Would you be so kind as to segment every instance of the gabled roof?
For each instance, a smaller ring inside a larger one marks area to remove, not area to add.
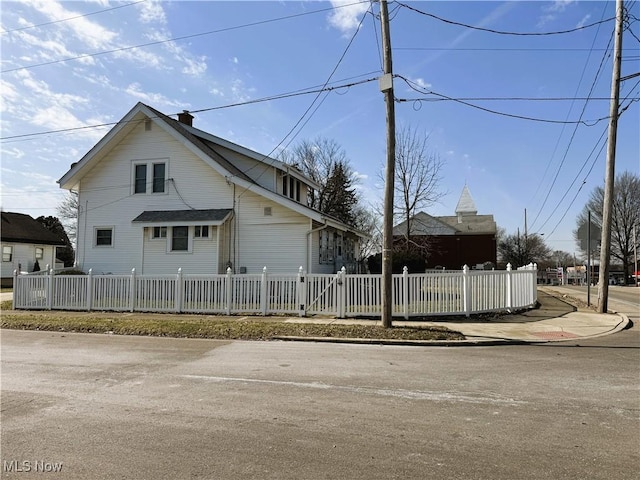
[[[435,236],[444,235],[469,234],[495,234],[497,230],[496,224],[492,215],[463,215],[462,217],[454,216],[444,216],[434,217],[429,215],[424,212],[419,212],[413,218],[411,224],[411,235],[431,235]],[[393,227],[393,236],[406,235],[406,221],[405,221]]]
[[[30,216],[25,214],[9,212],[1,212],[1,241],[7,243],[28,243],[46,245],[66,245],[65,241],[39,223]]]
[[[452,235],[456,233],[456,228],[440,220],[440,217],[434,217],[424,212],[419,212],[412,218],[410,228],[411,230],[410,235]],[[393,227],[393,235],[406,235],[407,229],[406,220]]]
[[[173,119],[149,106],[139,102],[79,161],[73,164],[58,182],[62,188],[74,189],[84,175],[141,122],[151,120],[229,181],[242,188],[256,193],[316,221],[325,223],[339,229],[350,231],[360,236],[366,236],[354,228],[302,204],[261,186],[221,154],[216,147],[218,145],[275,168],[280,169],[312,186],[316,186],[314,182],[306,177],[296,168],[192,127]]]

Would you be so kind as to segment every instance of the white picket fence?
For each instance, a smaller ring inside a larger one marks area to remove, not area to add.
[[[270,315],[328,315],[340,318],[351,317],[375,317],[381,315],[381,274],[347,274],[344,269],[336,274],[305,274],[302,268],[294,275],[269,274],[265,268],[262,274],[233,274],[230,269],[226,274],[197,275],[185,274],[179,269],[177,275],[137,275],[134,268],[130,275],[94,275],[91,271],[86,275],[55,275],[52,270],[46,275],[22,275],[14,272],[13,305],[15,309],[50,309],[64,310],[197,313]],[[458,315],[526,308],[537,303],[537,266],[533,264],[513,271],[509,264],[506,271],[484,271],[464,269],[456,272],[409,274],[405,266],[403,274],[393,275],[392,314],[396,317]]]

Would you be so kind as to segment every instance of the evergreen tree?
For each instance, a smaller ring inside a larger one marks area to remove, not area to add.
[[[351,225],[355,224],[355,209],[358,202],[357,194],[353,185],[352,175],[349,174],[349,168],[344,162],[340,161],[335,164],[327,180],[324,192],[324,200],[321,211],[326,214],[338,219],[344,223]]]
[[[65,267],[69,267],[73,266],[75,257],[73,248],[63,225],[57,217],[49,216],[41,216],[35,219],[49,230],[58,236],[65,242],[66,246],[57,249],[56,256],[59,260],[63,261]]]

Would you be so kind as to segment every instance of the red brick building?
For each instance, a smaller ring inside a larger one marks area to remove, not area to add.
[[[411,231],[410,236],[413,242],[425,246],[424,253],[426,260],[427,268],[437,268],[460,269],[465,264],[472,268],[490,262],[495,266],[497,262],[497,242],[496,238],[497,228],[493,215],[477,215],[477,209],[467,186],[465,185],[455,211],[456,216],[444,216],[434,217],[422,212],[415,215],[410,224]],[[394,241],[401,242],[406,236],[407,226],[405,221],[395,226],[393,231]]]

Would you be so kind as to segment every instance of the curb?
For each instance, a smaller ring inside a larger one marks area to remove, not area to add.
[[[331,337],[311,337],[289,336],[273,336],[271,340],[310,342],[346,344],[381,345],[398,346],[412,346],[435,347],[453,347],[476,346],[518,345],[527,344],[532,342],[517,339],[499,338],[487,338],[483,337],[475,339],[455,340],[417,340],[383,339],[353,338]]]

